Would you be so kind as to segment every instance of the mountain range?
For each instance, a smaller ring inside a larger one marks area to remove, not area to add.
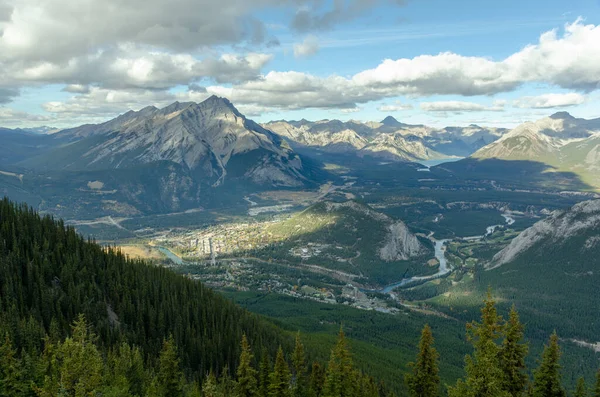
[[[262,125],[289,140],[292,145],[315,149],[326,152],[355,154],[362,157],[367,156],[393,161],[419,161],[439,159],[451,157],[466,157],[487,144],[495,141],[508,132],[508,129],[482,127],[475,125],[464,127],[448,127],[441,129],[434,128],[423,125],[412,125],[399,122],[392,115],[379,122],[371,122],[328,120],[312,122],[306,120],[294,121],[279,120]]]
[[[227,99],[213,96],[200,103],[174,103],[162,109],[150,106],[137,111],[129,111],[107,122],[50,132],[50,127],[26,130],[0,129],[3,144],[0,150],[0,191],[37,206],[41,210],[57,211],[61,216],[70,217],[83,213],[131,215],[135,214],[175,212],[215,205],[224,206],[238,202],[248,193],[276,188],[309,188],[340,177],[331,174],[324,165],[334,157],[355,171],[390,163],[397,164],[471,156],[457,163],[476,169],[479,161],[492,158],[503,161],[528,159],[552,170],[573,173],[589,187],[600,187],[600,120],[577,119],[566,113],[559,113],[535,122],[525,123],[512,130],[476,126],[436,128],[402,123],[390,115],[379,122],[327,120],[274,121],[261,125],[245,117]],[[487,168],[481,178],[494,179]],[[69,190],[67,195],[54,192]]]
[[[518,126],[505,135],[474,153],[471,157],[477,160],[493,159],[531,161],[541,163],[549,166],[549,170],[572,173],[579,176],[582,181],[593,187],[600,187],[600,118],[589,120],[574,117],[566,112],[560,112],[533,122],[527,122]]]
[[[136,112],[131,111],[100,125],[88,125],[60,131],[54,135],[56,140],[69,143],[59,145],[54,149],[22,162],[25,168],[80,171],[130,168],[165,161],[179,165],[194,177],[214,186],[222,185],[229,179],[242,178],[256,183],[284,186],[299,186],[306,179],[302,172],[302,161],[282,139],[242,115],[228,100],[214,96],[201,103],[174,103],[162,109],[151,106]]]

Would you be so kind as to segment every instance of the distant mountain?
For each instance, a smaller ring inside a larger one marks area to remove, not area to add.
[[[600,187],[600,133],[600,118],[589,120],[574,117],[564,111],[534,122],[528,122],[520,125],[496,141],[482,148],[471,156],[475,159],[523,160],[539,162],[552,167],[557,171],[570,172],[581,177],[582,181],[593,187]]]
[[[496,140],[509,130],[474,126],[465,127],[449,127],[438,129],[422,125],[413,125],[400,122],[390,115],[380,122],[369,122],[326,120],[311,122],[306,120],[296,121],[275,121],[262,125],[287,139],[292,145],[297,144],[327,152],[354,154],[360,156],[370,156],[389,161],[420,161],[458,156],[463,157],[469,156],[482,147]]]
[[[31,156],[34,156],[48,148],[54,146],[53,141],[49,136],[41,135],[22,129],[9,129],[0,127],[0,165],[4,165],[13,164],[23,160]]]
[[[80,171],[118,169],[137,167],[163,161],[174,163],[190,171],[191,175],[214,186],[222,185],[229,179],[244,179],[259,184],[287,186],[299,186],[304,181],[302,160],[281,138],[245,117],[226,99],[214,96],[201,103],[174,103],[162,109],[147,107],[137,112],[131,111],[105,123],[97,125],[88,125],[58,132],[55,138],[70,140],[70,144],[61,146],[54,150],[23,162],[22,166],[37,169]]]
[[[51,134],[60,130],[61,129],[53,127],[45,126],[41,126],[39,127],[23,128],[22,130],[30,133],[39,134]]]
[[[0,191],[57,215],[70,219],[180,212],[190,209],[209,208],[240,205],[245,194],[265,189],[313,186],[323,172],[316,168],[314,161],[301,158],[280,136],[264,128],[244,116],[226,99],[214,96],[201,103],[174,103],[162,109],[150,106],[137,111],[129,111],[105,123],[85,125],[45,135],[19,130],[0,130],[0,172]]]

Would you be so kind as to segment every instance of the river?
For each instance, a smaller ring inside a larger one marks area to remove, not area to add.
[[[433,233],[428,237],[435,243],[435,256],[439,263],[439,267],[438,272],[433,275],[427,276],[419,276],[407,278],[395,283],[386,286],[377,292],[388,294],[398,287],[402,287],[411,283],[415,282],[432,280],[443,276],[451,272],[452,270],[448,265],[445,255],[446,250],[445,243],[451,240],[449,239],[436,240],[432,238]],[[486,228],[486,234],[481,236],[466,237],[465,240],[479,240],[490,235],[499,227],[504,226],[505,225],[493,225]],[[506,214],[502,214],[507,225],[511,225],[515,223],[515,219]]]
[[[404,279],[396,283],[389,285],[378,291],[378,292],[387,294],[391,292],[395,289],[417,281],[426,281],[441,277],[451,272],[451,269],[448,265],[447,260],[445,256],[446,249],[445,244],[450,239],[444,239],[440,240],[432,239],[434,241],[435,249],[435,256],[439,263],[438,272],[433,275],[427,276],[420,276]]]
[[[164,247],[158,247],[159,251],[166,255],[167,257],[177,265],[182,265],[184,262],[182,258],[176,255],[171,251],[168,249]]]

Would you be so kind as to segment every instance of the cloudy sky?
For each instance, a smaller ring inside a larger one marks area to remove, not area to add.
[[[62,127],[106,120],[130,109],[136,110],[148,105],[163,106],[175,101],[200,101],[213,94],[227,97],[243,112],[257,120],[338,118],[342,119],[379,120],[390,114],[404,122],[440,125],[478,124],[508,126],[563,110],[584,118],[600,117],[600,0],[507,0],[501,1],[457,0],[0,0],[0,126],[9,127],[48,125]]]

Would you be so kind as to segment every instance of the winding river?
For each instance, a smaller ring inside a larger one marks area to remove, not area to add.
[[[392,292],[395,289],[409,284],[415,282],[432,280],[443,276],[451,272],[452,270],[448,265],[445,255],[446,250],[445,243],[452,240],[450,239],[443,239],[441,240],[433,239],[432,234],[428,237],[435,243],[435,256],[439,263],[439,268],[437,273],[427,276],[419,276],[402,279],[401,281],[388,285],[376,292],[387,294]],[[505,225],[493,225],[486,228],[486,234],[481,236],[466,237],[465,240],[479,240],[490,235],[499,227],[504,226]],[[502,214],[505,220],[505,224],[510,226],[515,223],[515,219],[506,214]]]
[[[391,284],[378,291],[378,292],[387,294],[392,292],[395,288],[401,287],[413,282],[420,281],[426,281],[441,277],[451,272],[451,268],[449,267],[446,259],[445,254],[446,249],[445,244],[450,239],[445,239],[439,240],[433,239],[435,246],[435,256],[439,263],[439,267],[438,272],[433,275],[427,276],[420,276],[407,278],[393,284]]]

